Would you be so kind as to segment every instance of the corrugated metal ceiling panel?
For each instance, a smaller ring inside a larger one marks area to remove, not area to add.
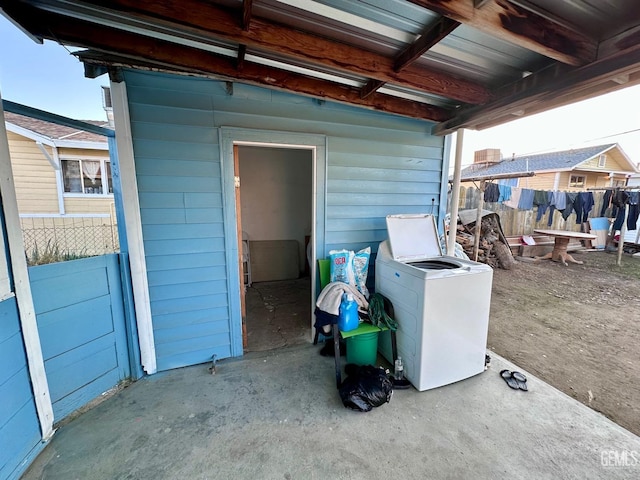
[[[425,27],[434,24],[440,17],[432,12],[404,0],[357,1],[349,0],[266,0],[253,3],[255,14],[286,25],[332,38],[390,57],[412,42],[424,31]],[[549,59],[526,49],[490,36],[470,27],[462,25],[418,59],[416,64],[437,68],[460,77],[493,86],[504,83],[505,79],[519,80],[525,74],[531,73],[531,65],[542,68],[551,63]]]

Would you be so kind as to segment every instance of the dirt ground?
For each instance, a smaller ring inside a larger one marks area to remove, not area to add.
[[[488,346],[492,350],[636,434],[640,436],[640,259],[624,254],[620,266],[616,266],[617,254],[600,251],[573,254],[575,259],[584,261],[584,265],[571,264],[567,267],[548,260],[531,263],[520,262],[511,270],[494,269]]]

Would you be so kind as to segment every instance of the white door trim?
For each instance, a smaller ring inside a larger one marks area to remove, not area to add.
[[[315,303],[316,291],[316,258],[324,258],[326,197],[325,193],[327,156],[327,137],[323,135],[226,127],[220,127],[219,132],[220,153],[225,204],[225,225],[236,225],[233,145],[245,145],[278,148],[307,149],[312,152],[313,160],[312,224],[313,228],[311,239],[313,256],[311,264],[311,304]],[[231,348],[233,357],[242,355],[242,337],[239,286],[240,282],[237,264],[238,253],[237,248],[238,242],[236,228],[227,228],[227,245],[234,246],[226,250],[229,282],[231,321]],[[310,330],[310,338],[312,337],[313,321],[312,315]]]

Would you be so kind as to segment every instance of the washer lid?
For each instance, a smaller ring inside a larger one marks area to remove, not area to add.
[[[439,240],[434,216],[430,214],[400,214],[398,215],[388,215],[386,219],[388,234],[393,259],[402,262],[407,262],[420,259],[442,256],[442,252]]]

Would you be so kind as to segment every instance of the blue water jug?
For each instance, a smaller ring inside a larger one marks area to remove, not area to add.
[[[359,325],[358,306],[352,295],[345,292],[342,297],[341,303],[339,308],[338,327],[341,331],[345,332],[357,329]]]

